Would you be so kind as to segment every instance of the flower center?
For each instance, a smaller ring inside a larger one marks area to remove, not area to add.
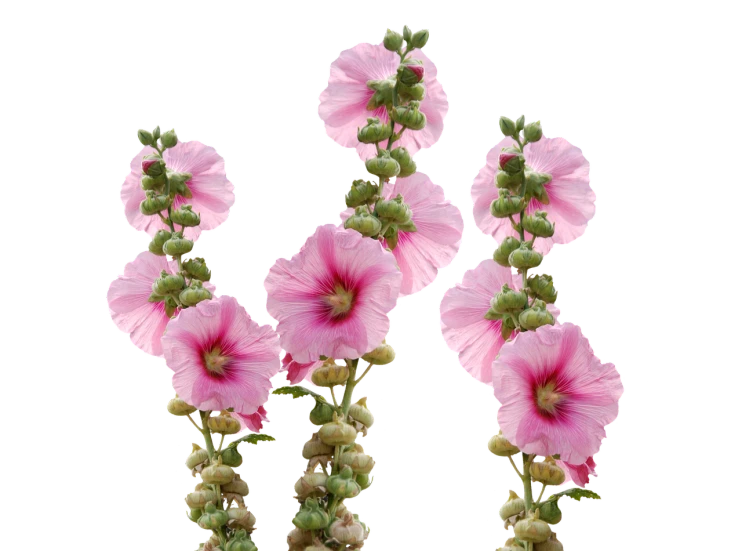
[[[558,404],[562,401],[563,397],[560,393],[556,392],[555,385],[552,383],[548,383],[539,387],[536,392],[536,399],[538,407],[543,412],[552,415],[556,413]]]
[[[336,284],[333,293],[324,296],[323,298],[325,302],[330,308],[331,312],[330,313],[333,318],[344,317],[352,308],[354,295],[351,291],[347,290],[339,284]]]
[[[226,367],[229,361],[228,357],[222,354],[222,349],[218,346],[216,346],[209,351],[203,353],[203,357],[204,363],[209,373],[216,375],[224,375]]]

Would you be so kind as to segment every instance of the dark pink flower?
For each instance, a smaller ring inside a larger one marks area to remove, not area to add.
[[[574,465],[561,460],[557,460],[557,464],[562,468],[565,473],[566,477],[565,481],[572,481],[579,486],[584,488],[587,483],[589,483],[589,475],[597,476],[595,469],[596,465],[593,457],[589,457],[584,464]]]
[[[243,430],[248,429],[254,432],[259,432],[263,427],[263,422],[268,422],[267,413],[264,407],[260,406],[256,412],[248,415],[241,413],[235,413],[242,426]]]
[[[311,377],[311,373],[317,368],[322,366],[324,362],[321,360],[305,363],[301,363],[294,360],[291,355],[287,353],[282,360],[282,364],[281,371],[287,371],[287,380],[293,385]]]

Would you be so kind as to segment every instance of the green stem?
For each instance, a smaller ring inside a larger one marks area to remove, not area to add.
[[[343,415],[347,417],[348,412],[351,405],[353,391],[358,381],[355,379],[357,364],[358,360],[346,360],[349,368],[350,374],[345,386],[345,390],[342,402],[342,407]]]
[[[524,487],[524,495],[525,507],[526,513],[530,511],[533,503],[532,487],[531,482],[531,478],[529,470],[532,458],[529,458],[528,454],[523,453],[523,474],[522,479]]]

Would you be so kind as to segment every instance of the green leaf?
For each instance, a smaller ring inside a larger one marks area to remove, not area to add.
[[[305,396],[312,396],[316,400],[322,402],[326,402],[326,399],[322,396],[304,387],[300,386],[285,386],[277,389],[273,391],[273,394],[280,395],[291,395],[294,399]]]
[[[261,441],[275,441],[275,438],[265,434],[259,434],[251,433],[230,443],[228,447],[231,448],[236,448],[239,444],[244,442],[256,445]]]
[[[560,497],[566,496],[579,501],[583,498],[596,499],[601,499],[601,497],[596,493],[586,489],[580,488],[571,488],[564,491],[553,495],[549,497],[549,501],[557,501]]]

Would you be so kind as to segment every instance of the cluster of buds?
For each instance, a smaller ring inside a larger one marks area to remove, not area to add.
[[[204,300],[212,298],[211,292],[202,285],[210,280],[211,274],[203,258],[194,258],[183,262],[182,256],[191,252],[194,242],[184,236],[186,228],[199,226],[201,221],[199,213],[194,212],[191,205],[181,202],[192,197],[188,184],[192,174],[172,171],[167,166],[163,156],[164,151],[177,145],[178,139],[174,129],[161,134],[158,126],[153,132],[138,130],[138,138],[143,145],[152,147],[155,152],[144,157],[142,161],[142,175],[140,184],[146,195],[145,199],[140,203],[140,213],[149,216],[158,216],[169,229],[161,229],[156,232],[148,247],[151,253],[160,256],[170,255],[177,263],[178,269],[177,273],[162,272],[160,277],[154,282],[150,302],[164,302],[167,315],[171,317],[177,309],[193,306]],[[181,205],[174,209],[176,203]]]
[[[544,489],[550,485],[561,485],[566,479],[565,473],[552,457],[547,457],[541,462],[535,461],[537,456],[524,454],[524,473],[518,472],[528,493],[528,500],[524,499],[511,489],[508,499],[498,511],[506,529],[513,527],[515,537],[507,540],[504,546],[497,551],[562,551],[562,545],[551,530],[551,526],[559,523],[563,517],[558,505],[558,499],[551,499],[541,502],[534,502],[530,495],[532,482],[540,482]],[[488,444],[489,451],[498,456],[510,458],[521,451],[507,440],[501,432],[491,438]]]

